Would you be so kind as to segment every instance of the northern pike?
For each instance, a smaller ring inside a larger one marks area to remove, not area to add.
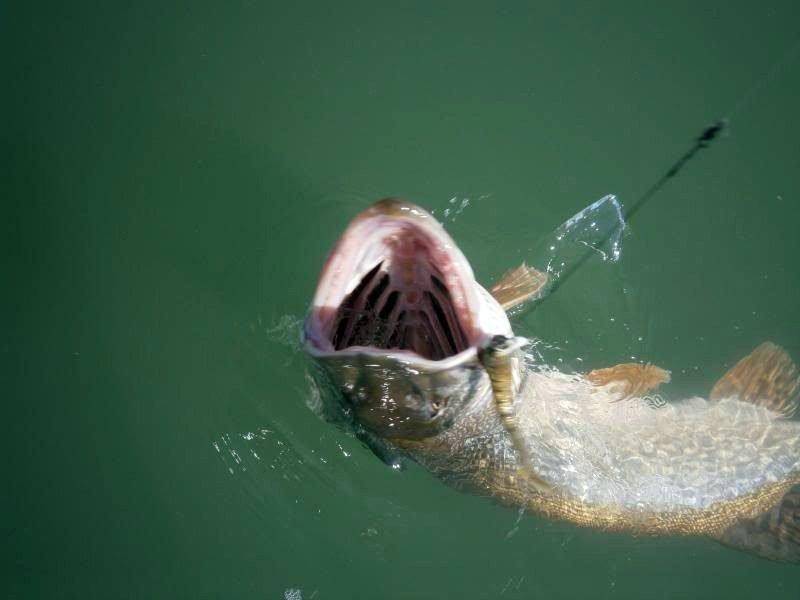
[[[509,271],[488,291],[477,282],[467,259],[437,220],[420,207],[398,199],[384,199],[357,215],[336,243],[323,268],[304,326],[304,346],[339,390],[346,410],[368,437],[412,459],[453,487],[484,495],[543,516],[603,530],[655,535],[703,535],[772,560],[800,562],[800,422],[791,419],[800,397],[800,374],[785,350],[766,341],[724,375],[706,397],[694,397],[654,407],[647,396],[669,379],[669,372],[654,365],[629,363],[575,375],[524,360],[524,339],[514,336],[506,311],[537,296],[548,277],[525,264]]]

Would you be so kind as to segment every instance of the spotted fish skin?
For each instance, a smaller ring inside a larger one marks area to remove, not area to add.
[[[407,453],[453,486],[496,497],[503,502],[583,526],[642,534],[683,535],[707,535],[721,539],[729,528],[763,514],[780,504],[785,494],[800,481],[800,422],[785,420],[767,408],[733,398],[711,401],[698,397],[655,407],[643,397],[623,400],[580,376],[563,374],[554,370],[527,371],[517,399],[517,426],[527,441],[532,470],[554,487],[552,493],[542,493],[519,475],[519,454],[488,394],[450,427],[427,443],[408,446]]]

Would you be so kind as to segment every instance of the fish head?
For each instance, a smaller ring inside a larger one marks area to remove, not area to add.
[[[491,383],[480,361],[480,351],[496,336],[513,336],[511,325],[501,305],[476,281],[471,266],[457,245],[431,214],[410,202],[392,198],[378,201],[355,217],[335,244],[322,269],[303,332],[305,350],[324,367],[360,424],[380,437],[417,440],[433,436],[447,428],[461,411],[490,394]]]

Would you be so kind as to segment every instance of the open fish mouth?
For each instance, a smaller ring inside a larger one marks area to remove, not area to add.
[[[478,322],[480,298],[470,265],[448,234],[430,214],[413,204],[398,199],[384,199],[365,210],[352,221],[333,249],[322,271],[305,328],[305,336],[309,349],[316,354],[356,352],[386,355],[397,354],[439,362],[475,348],[483,337]]]

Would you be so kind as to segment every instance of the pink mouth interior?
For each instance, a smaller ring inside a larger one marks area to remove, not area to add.
[[[356,345],[391,350],[409,350],[427,359],[438,360],[457,354],[469,347],[469,339],[465,329],[469,330],[468,311],[464,309],[463,293],[459,293],[461,284],[456,267],[446,251],[440,248],[416,228],[408,226],[393,230],[379,241],[385,248],[361,272],[366,271],[352,291],[344,297],[337,309],[329,330],[329,340],[335,350],[342,350]]]

